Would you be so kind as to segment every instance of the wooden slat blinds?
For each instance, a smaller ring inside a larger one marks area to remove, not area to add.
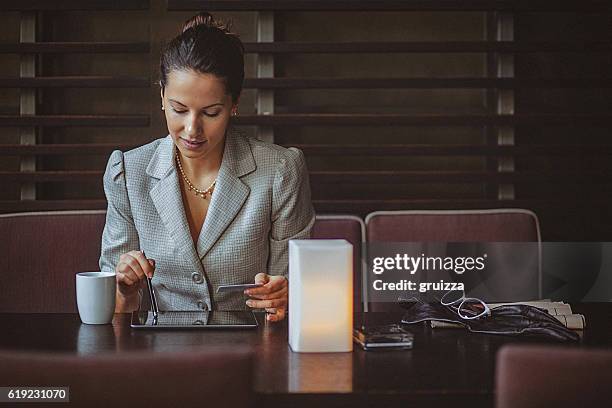
[[[97,53],[148,53],[150,48],[148,43],[128,42],[50,42],[17,43],[15,44],[0,44],[0,53],[11,54],[57,54],[80,53],[86,54]]]
[[[489,53],[494,52],[523,54],[522,53],[572,52],[585,53],[611,52],[612,48],[612,42],[603,40],[583,41],[561,41],[550,41],[531,42],[497,41],[443,41],[421,42],[417,41],[405,42],[396,41],[392,42],[380,42],[376,41],[360,42],[337,42],[333,43],[323,42],[285,42],[281,41],[270,43],[245,43],[245,51],[251,53],[282,54],[301,53],[331,54],[354,53]]]
[[[544,79],[484,78],[344,78],[340,79],[332,78],[246,78],[244,88],[265,89],[396,89],[400,88],[421,89],[437,88],[442,89],[501,89],[534,88],[612,88],[612,79],[606,78],[590,78]],[[4,79],[0,78],[0,87]]]
[[[147,126],[149,122],[148,117],[143,115],[0,115],[0,125],[5,126],[52,126],[57,127],[80,126]]]
[[[24,78],[0,78],[0,88],[49,88],[53,87],[72,88],[107,87],[107,88],[120,87],[135,88],[142,87],[146,88],[150,86],[150,80],[146,78],[118,77],[104,76],[64,76],[62,77],[46,77]]]
[[[110,10],[144,10],[148,9],[150,5],[149,0],[123,0],[120,2],[115,2],[103,0],[56,0],[52,1],[44,0],[22,0],[18,1],[3,1],[0,6],[2,10],[11,11],[60,11],[89,10],[93,11]]]
[[[603,209],[612,192],[610,129],[612,125],[612,27],[608,25],[612,4],[607,1],[481,1],[475,0],[359,1],[353,0],[297,1],[213,1],[163,0],[116,2],[66,1],[26,1],[2,6],[6,21],[15,21],[23,39],[0,44],[0,87],[4,95],[0,99],[0,212],[106,207],[100,181],[107,157],[115,148],[125,151],[166,134],[155,85],[160,47],[194,11],[205,9],[234,17],[247,51],[247,78],[236,125],[250,134],[266,135],[281,145],[299,147],[307,155],[315,208],[320,212],[365,213],[386,209],[525,207],[540,214],[546,239],[604,239],[612,227],[612,219]],[[70,12],[87,21],[74,34],[59,23]],[[35,20],[36,38],[24,37],[23,30],[32,29]],[[96,23],[103,22],[108,31],[95,31]],[[25,72],[35,66],[35,75]]]
[[[541,0],[536,2],[527,0],[412,0],[408,1],[400,0],[271,0],[212,0],[168,0],[168,10],[198,10],[203,9],[225,11],[362,11],[502,11],[532,11],[574,11],[603,12],[612,10],[610,3],[604,0],[584,0],[579,3],[571,0]]]

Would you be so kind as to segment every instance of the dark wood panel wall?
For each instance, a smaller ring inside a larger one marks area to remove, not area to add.
[[[220,17],[232,19],[247,48],[245,89],[235,124],[251,136],[303,149],[309,164],[314,203],[319,213],[337,212],[364,215],[373,210],[522,207],[532,209],[540,216],[545,240],[606,240],[612,233],[612,212],[608,211],[612,188],[610,131],[612,127],[612,5],[605,1],[356,1],[240,1],[132,0],[113,3],[104,1],[38,1],[0,1],[0,212],[106,207],[100,179],[109,153],[116,148],[126,150],[166,134],[157,87],[159,54],[162,44],[176,34],[182,22],[198,10],[209,10]]]

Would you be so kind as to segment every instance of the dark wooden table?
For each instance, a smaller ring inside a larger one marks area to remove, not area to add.
[[[232,331],[151,331],[130,329],[128,314],[116,315],[112,325],[92,326],[81,324],[78,314],[0,314],[0,348],[11,349],[77,353],[81,355],[105,352],[122,353],[144,349],[153,352],[166,352],[205,349],[220,345],[242,344],[251,345],[256,355],[255,384],[259,406],[349,406],[435,406],[452,407],[465,405],[493,407],[494,373],[496,352],[502,345],[512,343],[532,343],[536,341],[489,335],[470,334],[462,330],[438,329],[433,330],[422,324],[410,326],[415,335],[415,349],[408,351],[365,352],[358,348],[352,353],[312,354],[293,353],[287,344],[287,322],[276,324],[266,323],[260,314],[258,318],[262,326],[256,330]],[[591,304],[574,305],[575,312],[586,314],[588,327],[584,332],[582,342],[576,347],[597,347],[612,348],[612,304]],[[362,318],[371,324],[398,322],[402,315],[394,313],[368,313]]]

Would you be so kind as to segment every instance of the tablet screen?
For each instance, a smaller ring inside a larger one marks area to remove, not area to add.
[[[158,313],[157,319],[155,319],[151,311],[132,312],[131,328],[193,328],[197,329],[224,328],[256,328],[258,324],[253,312],[249,311],[162,311]]]

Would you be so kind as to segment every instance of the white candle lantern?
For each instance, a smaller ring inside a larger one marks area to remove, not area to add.
[[[289,343],[292,350],[298,352],[349,352],[353,350],[352,334],[353,326],[353,247],[347,240],[290,240],[289,245],[289,312],[288,316],[289,334]]]

